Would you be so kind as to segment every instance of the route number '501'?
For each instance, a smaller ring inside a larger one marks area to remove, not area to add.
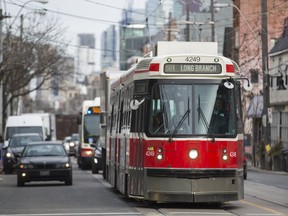
[[[189,56],[191,57],[186,57],[185,60],[187,62],[200,62],[201,58],[198,56]]]

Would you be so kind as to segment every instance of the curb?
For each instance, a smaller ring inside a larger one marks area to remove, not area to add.
[[[247,168],[249,172],[249,170],[253,171],[258,172],[268,173],[282,175],[288,175],[288,172],[282,171],[276,171],[263,169],[256,167],[251,166],[253,165],[248,165]]]

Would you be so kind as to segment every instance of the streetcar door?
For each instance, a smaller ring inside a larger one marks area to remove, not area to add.
[[[147,103],[143,103],[135,110],[133,110],[132,115],[132,126],[131,131],[133,131],[134,136],[133,134],[132,149],[130,149],[130,150],[133,155],[133,160],[134,170],[131,170],[130,175],[130,190],[129,188],[130,194],[131,194],[135,196],[143,196],[143,188],[144,168],[143,170],[144,161],[143,163],[144,158],[143,154],[144,142],[144,136],[145,114],[145,104]]]
[[[141,104],[138,110],[138,123],[139,131],[138,129],[139,137],[139,141],[137,151],[137,174],[138,186],[137,195],[142,196],[143,196],[143,188],[144,170],[144,147],[144,142],[145,116],[146,112],[145,105],[147,103]]]

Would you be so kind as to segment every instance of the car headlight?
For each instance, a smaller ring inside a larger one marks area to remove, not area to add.
[[[74,147],[75,145],[75,143],[74,142],[70,142],[69,145],[70,147]]]
[[[64,163],[62,164],[58,164],[57,163],[56,168],[69,168],[70,166],[70,164],[68,163]]]
[[[11,158],[14,157],[13,153],[9,152],[7,152],[6,155],[7,158]]]
[[[31,164],[20,164],[19,167],[21,169],[32,169],[34,166]]]

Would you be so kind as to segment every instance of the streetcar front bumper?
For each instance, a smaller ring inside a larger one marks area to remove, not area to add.
[[[159,202],[182,202],[203,203],[233,201],[244,199],[244,191],[243,170],[185,170],[165,169],[161,170],[157,169],[148,169],[144,185],[147,187],[144,194],[144,199]]]

